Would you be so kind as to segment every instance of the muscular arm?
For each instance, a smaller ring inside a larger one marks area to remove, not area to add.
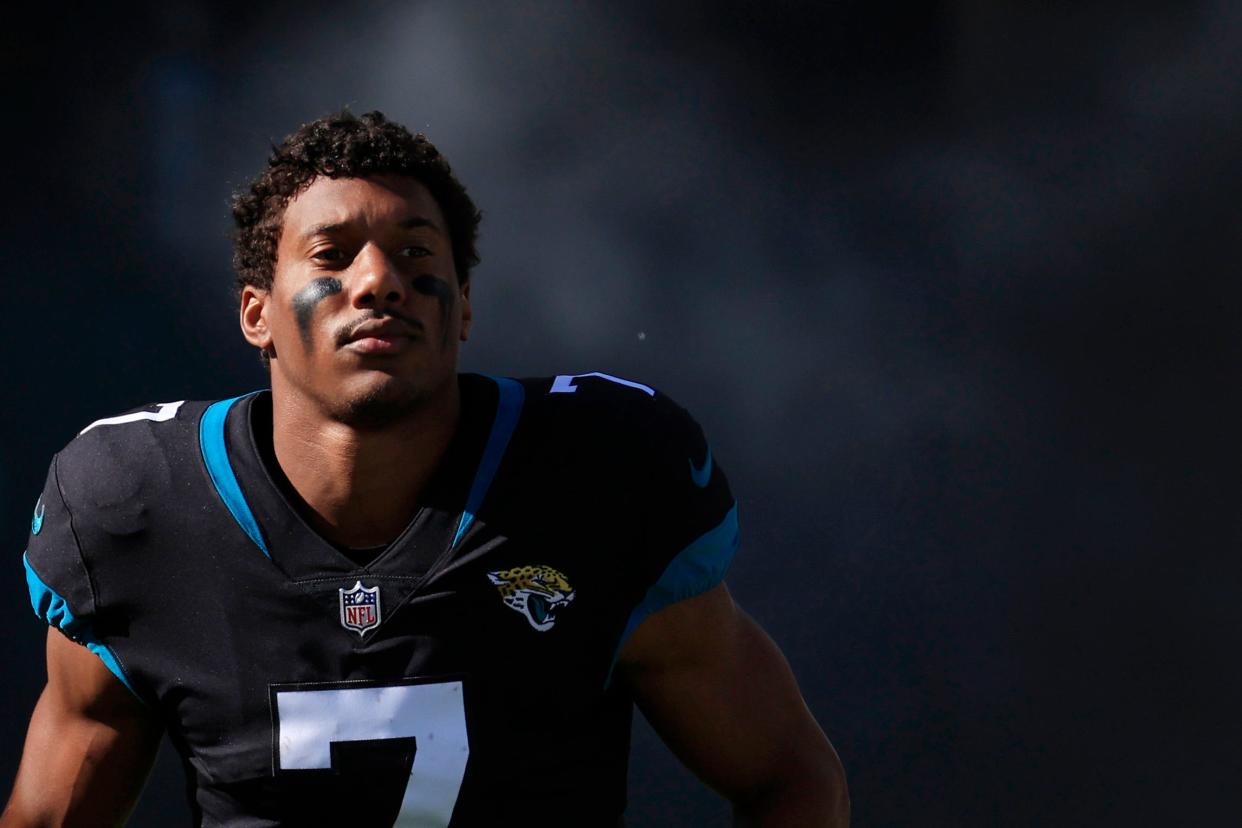
[[[652,615],[637,628],[624,647],[618,667],[646,717],[677,756],[702,779],[731,800],[738,825],[789,828],[844,828],[849,822],[849,804],[843,769],[833,748],[806,707],[784,656],[760,627],[735,605],[723,584],[697,597],[676,603]]]
[[[152,766],[162,731],[147,711],[93,653],[54,630],[49,630],[47,645],[48,682],[35,706],[13,792],[0,820],[0,828],[25,828],[29,826],[92,826],[122,824],[132,808]]]

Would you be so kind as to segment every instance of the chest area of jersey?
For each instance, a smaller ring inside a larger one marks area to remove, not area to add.
[[[157,638],[174,637],[183,645],[192,640],[199,660],[219,662],[233,684],[253,679],[268,682],[408,678],[430,673],[470,673],[500,680],[523,667],[567,680],[585,667],[583,654],[607,643],[601,640],[621,620],[617,592],[603,561],[613,556],[599,546],[508,537],[484,528],[437,560],[403,566],[402,556],[382,556],[369,567],[342,566],[292,574],[245,547],[193,562],[197,572],[163,584],[181,594],[163,596]]]
[[[153,578],[168,593],[153,600],[150,623],[135,631],[130,657],[193,742],[217,739],[219,734],[271,716],[279,705],[275,687],[285,692],[459,682],[472,718],[509,720],[558,718],[601,697],[630,600],[612,577],[607,545],[593,546],[569,535],[560,539],[509,537],[481,524],[469,538],[426,571],[403,571],[399,559],[377,560],[380,566],[288,575],[254,549],[230,545],[213,556],[199,556],[175,578]],[[425,689],[394,691],[397,696],[433,693]],[[351,690],[339,699],[358,701]]]
[[[131,662],[140,665],[203,775],[227,786],[266,777],[276,791],[303,784],[312,788],[355,767],[405,780],[407,798],[448,814],[452,802],[437,802],[437,791],[454,791],[463,783],[467,759],[477,774],[516,773],[532,764],[553,767],[625,738],[606,690],[607,675],[627,613],[597,549],[570,537],[559,541],[507,536],[483,525],[427,573],[403,574],[396,565],[287,577],[273,562],[240,545],[197,559],[194,573],[179,580],[180,595],[163,610],[160,629],[135,630]]]

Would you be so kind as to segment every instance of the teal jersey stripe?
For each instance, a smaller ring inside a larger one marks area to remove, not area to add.
[[[622,648],[635,629],[650,615],[672,604],[706,592],[721,583],[736,553],[739,542],[738,510],[735,504],[718,525],[706,532],[678,553],[667,566],[659,579],[648,591],[642,602],[633,610],[618,643],[606,682],[609,684]]]
[[[229,411],[236,402],[249,394],[214,403],[205,410],[200,421],[200,448],[207,470],[219,495],[236,522],[267,557],[271,557],[258,524],[246,500],[228,457],[226,441],[226,424]]]
[[[453,541],[453,547],[457,544],[475,519],[495,475],[519,420],[524,403],[524,387],[518,382],[511,379],[484,375],[498,384],[499,396],[497,409],[484,453],[474,477],[465,508]]]
[[[130,682],[114,653],[96,638],[90,624],[75,616],[64,597],[58,593],[42,580],[29,562],[28,555],[24,553],[23,561],[31,604],[35,614],[51,626],[58,628],[69,637],[81,644],[101,659],[105,666],[137,697],[142,700]]]

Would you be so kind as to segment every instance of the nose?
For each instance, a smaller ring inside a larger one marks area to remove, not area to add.
[[[350,301],[355,308],[375,309],[402,304],[406,298],[407,287],[403,282],[397,269],[384,251],[374,244],[368,244],[356,255],[353,265],[354,272],[350,281]]]

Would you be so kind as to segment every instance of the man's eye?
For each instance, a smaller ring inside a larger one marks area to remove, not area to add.
[[[340,249],[334,248],[326,248],[312,253],[312,258],[320,261],[333,262],[342,260],[344,255]]]
[[[432,255],[430,251],[423,247],[419,246],[410,246],[402,248],[399,252],[399,255],[407,257],[423,257]]]

